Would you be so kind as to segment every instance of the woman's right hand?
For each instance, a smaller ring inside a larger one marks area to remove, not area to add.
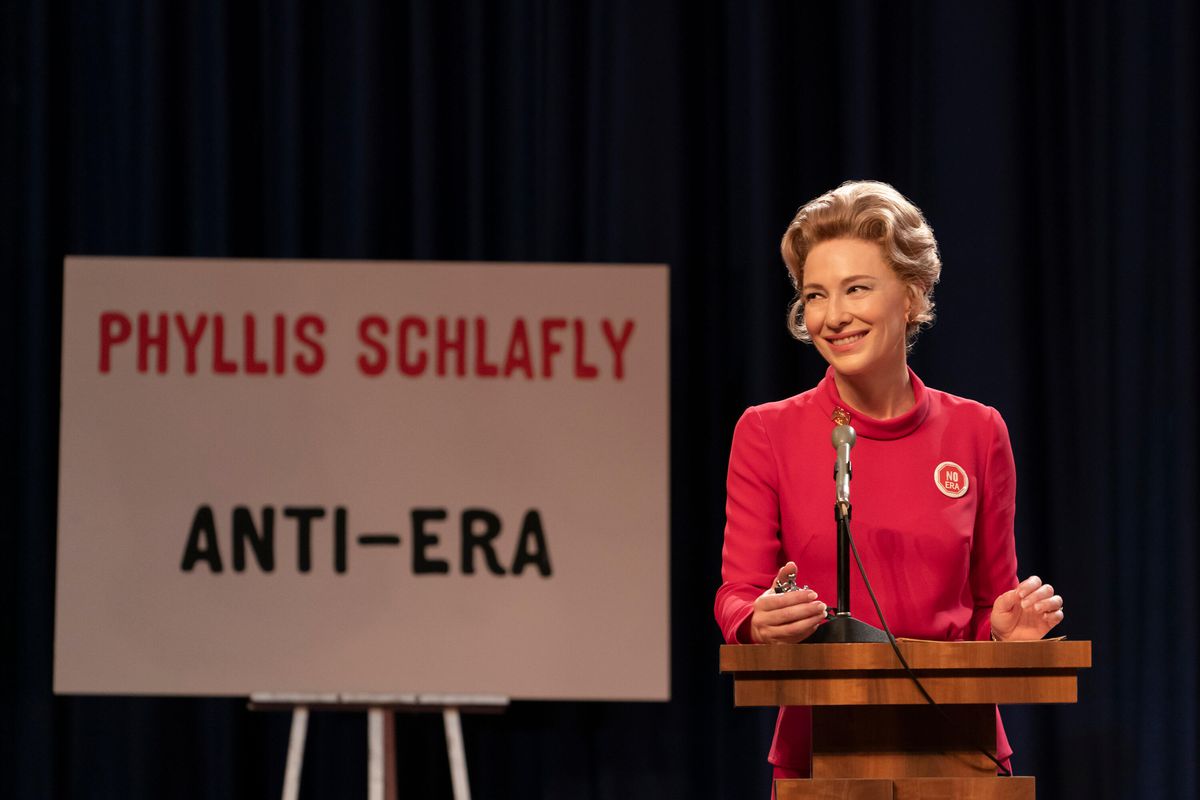
[[[772,586],[755,600],[750,621],[750,636],[753,643],[798,643],[809,637],[825,619],[826,605],[818,600],[816,592],[808,588],[777,594]],[[796,573],[796,564],[790,561],[778,571],[777,581],[782,583]]]

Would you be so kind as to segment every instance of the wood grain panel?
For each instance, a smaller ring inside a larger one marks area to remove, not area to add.
[[[1034,800],[1036,789],[1034,777],[1021,777],[1004,778],[901,778],[894,780],[798,779],[779,780],[775,782],[777,800]]]
[[[951,706],[939,709],[927,706],[891,706],[817,707],[813,709],[813,756],[812,777],[817,778],[872,778],[960,776],[967,777],[995,776],[995,765],[977,747],[993,751],[995,746],[995,708],[990,705]]]
[[[846,780],[836,779],[830,780],[789,779],[775,781],[776,800],[893,800],[894,789],[892,780]]]
[[[736,706],[811,705],[908,705],[924,703],[924,699],[909,677],[903,673],[847,674],[812,674],[802,677],[760,677],[758,672],[754,677],[738,676],[733,690]],[[1021,672],[977,675],[956,672],[919,675],[922,684],[938,704],[1005,704],[1074,703],[1077,699],[1077,681],[1074,674],[1031,674]]]
[[[913,779],[899,778],[894,781],[894,800],[1034,800],[1036,792],[1035,778],[1022,776],[1018,777],[964,778],[935,778]]]
[[[1087,641],[992,642],[988,641],[935,642],[898,640],[899,648],[912,669],[1078,669],[1091,667],[1091,643]],[[720,650],[720,668],[722,672],[765,671],[806,671],[895,669],[901,667],[889,644],[883,643],[853,644],[723,645]]]

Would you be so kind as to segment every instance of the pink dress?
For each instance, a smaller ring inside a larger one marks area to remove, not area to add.
[[[716,595],[715,615],[727,643],[749,643],[748,626],[753,601],[771,584],[779,568],[790,559],[797,563],[797,583],[809,585],[830,606],[837,604],[832,432],[834,407],[849,409],[858,440],[852,452],[851,530],[880,605],[895,636],[937,640],[989,639],[990,611],[996,596],[1018,585],[1014,542],[1015,470],[1007,429],[998,412],[987,406],[925,387],[910,369],[915,402],[910,412],[882,421],[856,413],[840,400],[831,369],[816,387],[795,397],[747,409],[735,427],[727,481],[726,523],[721,586]],[[769,757],[771,764],[809,774],[811,754],[811,718],[808,707],[782,707]],[[859,619],[882,628],[856,566],[851,564],[851,611]],[[998,757],[1003,761],[1012,753],[998,718],[997,733]]]

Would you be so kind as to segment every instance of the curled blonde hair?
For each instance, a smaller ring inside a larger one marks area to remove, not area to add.
[[[794,337],[807,343],[812,341],[803,319],[803,276],[806,259],[815,245],[832,239],[856,239],[879,244],[886,262],[909,289],[913,302],[906,330],[907,343],[911,347],[920,329],[929,326],[934,320],[933,290],[940,277],[941,261],[933,231],[918,208],[888,183],[874,181],[849,181],[812,200],[800,208],[782,238],[781,251],[796,293],[788,308],[788,328]]]

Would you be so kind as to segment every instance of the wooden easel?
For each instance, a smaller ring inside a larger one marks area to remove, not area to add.
[[[461,725],[461,712],[500,712],[509,705],[509,698],[489,695],[398,694],[394,695],[345,693],[337,694],[299,694],[255,693],[250,697],[250,709],[255,710],[291,710],[292,718],[282,795],[283,800],[298,800],[308,721],[309,711],[366,711],[368,726],[368,800],[396,800],[397,792],[394,728],[396,712],[419,713],[441,711],[444,724],[454,800],[471,800]]]

